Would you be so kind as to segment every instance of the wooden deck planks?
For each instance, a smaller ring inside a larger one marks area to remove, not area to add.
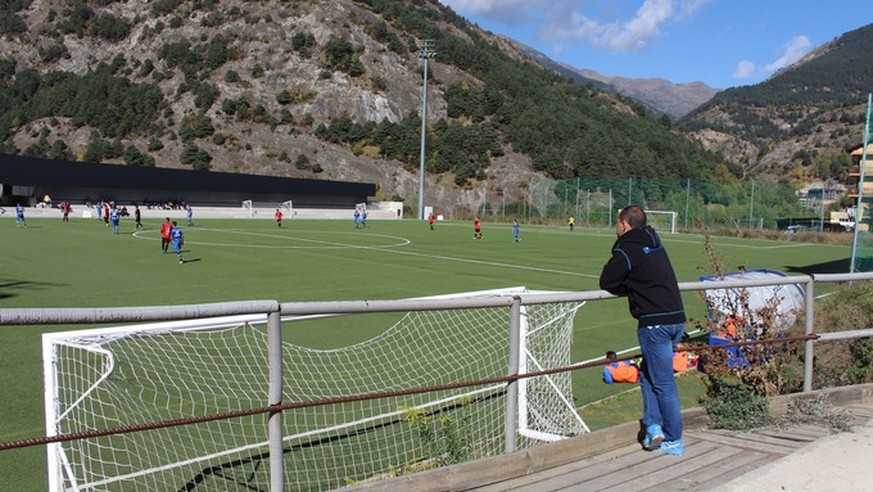
[[[617,492],[652,490],[660,489],[698,491],[714,490],[737,477],[780,458],[832,432],[820,425],[804,424],[782,428],[770,428],[752,432],[735,432],[723,430],[699,430],[685,432],[686,452],[681,458],[642,451],[637,445],[624,446],[603,454],[516,478],[474,489],[481,492],[513,491],[521,492],[570,491],[575,490]],[[863,417],[869,412],[873,413],[873,408],[862,408],[860,412],[852,409],[853,416]]]
[[[623,428],[616,427],[609,436],[616,447],[610,448],[603,439],[607,434],[601,434],[601,440],[591,440],[591,447],[575,445],[561,452],[578,453],[573,455],[559,454],[567,459],[554,460],[555,466],[549,466],[550,461],[544,456],[523,460],[516,464],[506,459],[495,465],[505,468],[507,478],[501,479],[499,473],[480,471],[489,478],[501,481],[485,485],[480,474],[478,480],[479,485],[459,486],[461,470],[452,471],[456,485],[447,486],[448,482],[438,478],[423,484],[397,484],[399,488],[383,487],[377,490],[403,492],[455,490],[475,490],[481,492],[512,491],[516,492],[583,491],[623,492],[676,490],[702,492],[718,490],[727,483],[756,469],[776,461],[818,439],[834,432],[825,425],[802,424],[774,427],[751,432],[737,432],[707,429],[698,423],[698,427],[688,426],[684,436],[687,452],[681,457],[677,457],[642,451],[638,444],[628,444],[627,438],[632,427]],[[851,413],[853,423],[859,425],[873,421],[873,400],[860,403],[841,402],[841,407]],[[527,474],[522,476],[516,474],[524,472],[516,466],[524,466]],[[474,469],[462,473],[478,474]],[[565,463],[574,456],[578,456],[573,462]]]

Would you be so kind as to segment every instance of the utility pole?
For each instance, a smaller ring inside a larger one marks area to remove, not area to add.
[[[749,228],[752,229],[753,227],[753,214],[754,200],[755,186],[755,182],[753,178],[751,181],[751,197],[750,201],[749,222]]]
[[[424,220],[424,195],[425,183],[426,129],[427,105],[428,83],[428,60],[437,54],[432,48],[433,40],[422,40],[417,53],[418,58],[423,60],[423,88],[421,122],[420,167],[419,197],[418,210],[418,220]]]

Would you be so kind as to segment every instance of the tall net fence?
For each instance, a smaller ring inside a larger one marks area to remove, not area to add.
[[[857,207],[853,214],[855,226],[851,254],[851,272],[873,272],[873,182],[861,183],[859,179],[859,186],[855,189],[858,194]],[[863,173],[866,179],[873,180],[873,161],[867,160],[865,167],[867,172]]]
[[[542,178],[533,178],[521,203],[504,204],[495,202],[483,207],[486,215],[511,215],[523,218],[529,222],[567,223],[569,217],[574,217],[579,227],[609,227],[613,225],[616,211],[629,204],[641,205],[645,209],[675,212],[678,229],[707,228],[795,230],[827,230],[832,222],[831,212],[844,210],[847,198],[847,186],[832,181],[800,192],[790,183],[786,181],[776,183],[757,180],[727,180],[723,183],[690,179],[676,180],[661,180],[630,178],[593,179],[580,177],[562,181]]]
[[[855,177],[856,183],[854,190],[856,201],[850,218],[855,224],[851,256],[851,272],[868,272],[873,271],[873,207],[873,164],[873,147],[870,143],[873,136],[873,94],[869,94],[863,145],[860,151],[853,152],[853,156],[857,157],[857,161],[850,171],[850,176]]]

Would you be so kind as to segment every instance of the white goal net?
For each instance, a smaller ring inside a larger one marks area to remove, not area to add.
[[[677,223],[678,213],[673,211],[657,210],[645,210],[648,225],[652,226],[657,232],[675,234],[677,231]]]
[[[170,322],[43,335],[47,435],[67,434],[238,411],[267,406],[269,366],[265,315],[178,322]],[[507,385],[503,383],[328,404],[284,411],[284,481],[289,490],[323,490],[504,453]],[[428,388],[504,376],[508,369],[508,311],[505,307],[407,312],[392,315],[395,322],[374,338],[337,349],[313,349],[283,341],[284,402],[304,402],[422,387]],[[61,442],[48,445],[49,485],[51,490],[267,490],[270,484],[267,415],[256,415]],[[519,381],[518,449],[588,431],[574,409],[569,371]],[[531,372],[569,365],[573,319],[579,303],[548,303],[522,306],[521,372]],[[298,330],[310,323],[332,323],[349,317],[285,320],[282,331]],[[453,296],[469,300],[469,293]]]
[[[254,216],[255,212],[252,200],[246,200],[242,202],[241,203],[243,210],[247,213],[250,218]]]
[[[289,218],[293,218],[294,214],[293,201],[289,200],[282,202],[280,207],[284,215]]]

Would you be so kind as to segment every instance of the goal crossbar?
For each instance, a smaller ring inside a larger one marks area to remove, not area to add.
[[[674,211],[664,210],[645,210],[648,224],[655,226],[656,230],[667,233],[674,234],[677,232],[678,213]],[[664,228],[657,226],[663,223],[658,219],[663,218],[668,222]]]

